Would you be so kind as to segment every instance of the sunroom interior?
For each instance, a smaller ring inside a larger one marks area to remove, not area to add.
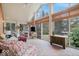
[[[43,3],[45,4],[41,3],[36,3],[38,4],[34,3],[4,3],[0,4],[0,42],[1,40],[0,45],[0,52],[8,50],[10,51],[7,54],[6,52],[0,53],[0,55],[11,55],[10,52],[12,52],[12,57],[13,55],[16,56],[16,55],[23,56],[46,56],[50,55],[54,56],[54,55],[58,56],[62,56],[63,55],[65,56],[69,55],[67,56],[78,55],[79,57],[79,4],[77,3]],[[18,47],[19,45],[15,42],[21,42],[21,46],[22,44],[24,46],[19,48],[18,49],[21,49],[25,47],[26,52],[24,54],[20,53],[24,51],[23,50],[21,51],[18,50],[19,52],[18,54],[17,50],[17,48],[15,48],[15,46],[13,50],[9,49],[11,48],[9,45],[12,45],[13,48],[13,45],[16,45]],[[31,48],[29,47],[30,45],[31,47]],[[7,46],[8,48],[6,48]],[[8,43],[5,43],[6,42]],[[25,46],[26,45],[28,46]]]

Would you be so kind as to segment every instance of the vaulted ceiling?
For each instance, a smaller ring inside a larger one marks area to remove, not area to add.
[[[6,21],[15,22],[22,23],[26,23],[30,21],[31,21],[31,19],[36,11],[37,11],[41,4],[42,5],[41,3],[40,3],[3,3],[2,6],[4,17],[5,22]]]

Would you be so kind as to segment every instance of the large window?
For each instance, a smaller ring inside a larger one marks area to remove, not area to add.
[[[71,32],[75,29],[79,28],[79,17],[75,17],[71,19],[70,22],[70,30]]]
[[[49,24],[47,23],[43,23],[43,35],[48,35],[49,33]]]
[[[40,19],[42,16],[42,12],[41,8],[40,8],[35,15],[35,19]]]
[[[75,17],[70,20],[70,35],[71,33],[70,37],[70,41],[71,47],[79,49],[79,16],[77,17]]]
[[[55,29],[54,30],[55,34],[60,35],[68,35],[69,29],[69,21],[67,19],[63,19],[59,21],[55,21]],[[73,3],[54,3],[52,7],[53,7],[53,11],[54,13],[58,13],[59,12],[67,9],[77,4]],[[75,21],[77,20],[72,20]],[[65,13],[64,15],[66,15]],[[75,25],[74,24],[74,26],[75,26]]]
[[[8,30],[13,31],[15,31],[15,23],[6,23],[6,28],[7,32]]]
[[[44,4],[44,6],[43,4],[41,8],[42,10],[42,18],[44,16],[48,16],[49,12],[49,5],[48,4]]]
[[[6,30],[10,30],[10,23],[6,23]]]
[[[49,4],[45,3],[47,4],[42,4],[35,14],[34,18],[35,16],[35,19],[39,19],[45,16],[48,16],[49,12]],[[67,9],[72,6],[76,5],[76,3],[53,3],[55,4],[51,4],[53,5],[52,8],[53,12],[56,13]]]
[[[41,24],[36,24],[36,26],[37,38],[41,39]]]
[[[70,7],[77,5],[77,3],[54,3],[52,7],[53,12],[55,13],[68,9]]]
[[[56,13],[63,10],[67,9],[69,7],[69,3],[54,3],[53,5],[53,9],[54,13]]]
[[[53,34],[60,35],[67,35],[69,30],[69,23],[67,19],[63,19],[65,20],[57,21],[55,23],[55,28],[54,32],[56,33]]]
[[[14,31],[15,31],[15,23],[12,23],[11,26],[11,30]]]
[[[48,4],[45,4],[41,5],[41,6],[37,11],[35,15],[35,19],[39,19],[43,17],[48,16],[49,12],[49,5]]]

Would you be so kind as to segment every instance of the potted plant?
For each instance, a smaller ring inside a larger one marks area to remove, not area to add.
[[[71,41],[71,44],[76,47],[79,47],[79,28],[74,29],[72,32],[71,32],[69,37]]]

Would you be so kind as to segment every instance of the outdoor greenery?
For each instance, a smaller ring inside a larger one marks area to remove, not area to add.
[[[70,34],[69,36],[71,41],[71,45],[77,47],[79,47],[79,28],[75,28]]]
[[[55,24],[55,29],[54,34],[61,35],[67,35],[69,30],[69,24],[67,19],[64,20],[64,19],[60,21],[56,21]],[[52,34],[53,34],[53,33],[52,32]]]
[[[44,35],[48,35],[49,33],[49,27],[48,23],[44,23],[43,26],[43,33]]]

